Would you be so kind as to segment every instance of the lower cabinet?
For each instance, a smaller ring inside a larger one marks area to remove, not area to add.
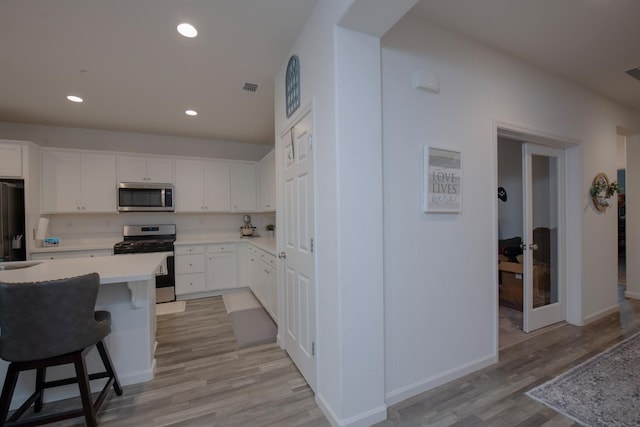
[[[42,253],[35,253],[31,254],[31,260],[37,260],[35,261],[44,260],[62,259],[75,258],[96,257],[107,256],[112,256],[112,249],[103,249],[101,250],[94,250],[72,251],[61,251]]]
[[[275,256],[257,248],[251,247],[249,251],[250,273],[251,271],[250,284],[251,290],[276,323],[278,322],[278,294],[277,265]]]
[[[215,245],[208,245],[206,259],[207,264],[206,268],[207,278],[208,290],[218,290],[234,288],[238,286],[237,275],[237,257],[235,244],[217,244]]]
[[[185,246],[175,246],[175,291],[176,295],[180,295],[203,292],[207,290],[205,274],[205,261],[204,257],[205,249],[205,245],[185,245]]]
[[[239,286],[237,278],[238,274],[237,245],[231,242],[230,244],[191,245],[175,246],[175,253],[176,295],[183,295],[237,288]]]

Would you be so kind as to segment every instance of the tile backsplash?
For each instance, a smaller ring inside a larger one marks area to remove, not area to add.
[[[117,238],[122,236],[123,225],[162,224],[176,224],[177,233],[192,234],[212,233],[210,234],[236,233],[243,224],[244,213],[197,214],[153,213],[124,213],[120,214],[56,215],[49,215],[43,216],[50,219],[47,236],[53,236],[68,239],[77,240],[95,238]],[[275,213],[249,213],[258,234],[266,234],[264,227],[268,224],[275,224]]]

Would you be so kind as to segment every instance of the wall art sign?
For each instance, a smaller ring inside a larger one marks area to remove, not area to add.
[[[462,177],[461,152],[425,146],[424,149],[424,183],[423,210],[426,212],[458,213],[462,212]]]
[[[300,66],[299,59],[295,54],[289,58],[286,70],[285,83],[285,91],[286,117],[288,118],[295,112],[300,105]]]

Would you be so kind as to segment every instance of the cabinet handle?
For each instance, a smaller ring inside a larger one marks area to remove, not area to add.
[[[190,268],[192,265],[193,264],[189,264]]]
[[[80,210],[81,209],[78,205],[77,208],[77,210]]]

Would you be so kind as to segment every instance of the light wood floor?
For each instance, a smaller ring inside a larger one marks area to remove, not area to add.
[[[315,403],[313,394],[284,352],[275,343],[244,349],[237,348],[221,297],[188,301],[186,313],[159,316],[158,325],[158,371],[155,379],[147,383],[125,387],[122,398],[111,394],[99,414],[100,426],[330,426]],[[573,422],[525,396],[524,392],[582,362],[640,329],[640,301],[621,299],[620,312],[583,327],[565,325],[500,351],[500,362],[492,366],[392,406],[388,409],[388,420],[378,426],[545,426],[577,426]],[[45,405],[45,410],[50,411],[77,405],[77,400]],[[61,423],[57,426],[80,426],[84,424],[79,418],[77,423]]]
[[[242,349],[238,348],[221,297],[188,300],[186,312],[159,316],[157,333],[158,345],[156,354],[157,370],[155,378],[151,382],[124,387],[124,395],[119,397],[111,393],[98,414],[100,427],[150,426],[330,426],[315,401],[313,393],[284,351],[275,343]],[[81,405],[77,398],[60,403],[44,404],[47,412]],[[84,426],[83,419],[78,419],[57,424],[57,426]]]

